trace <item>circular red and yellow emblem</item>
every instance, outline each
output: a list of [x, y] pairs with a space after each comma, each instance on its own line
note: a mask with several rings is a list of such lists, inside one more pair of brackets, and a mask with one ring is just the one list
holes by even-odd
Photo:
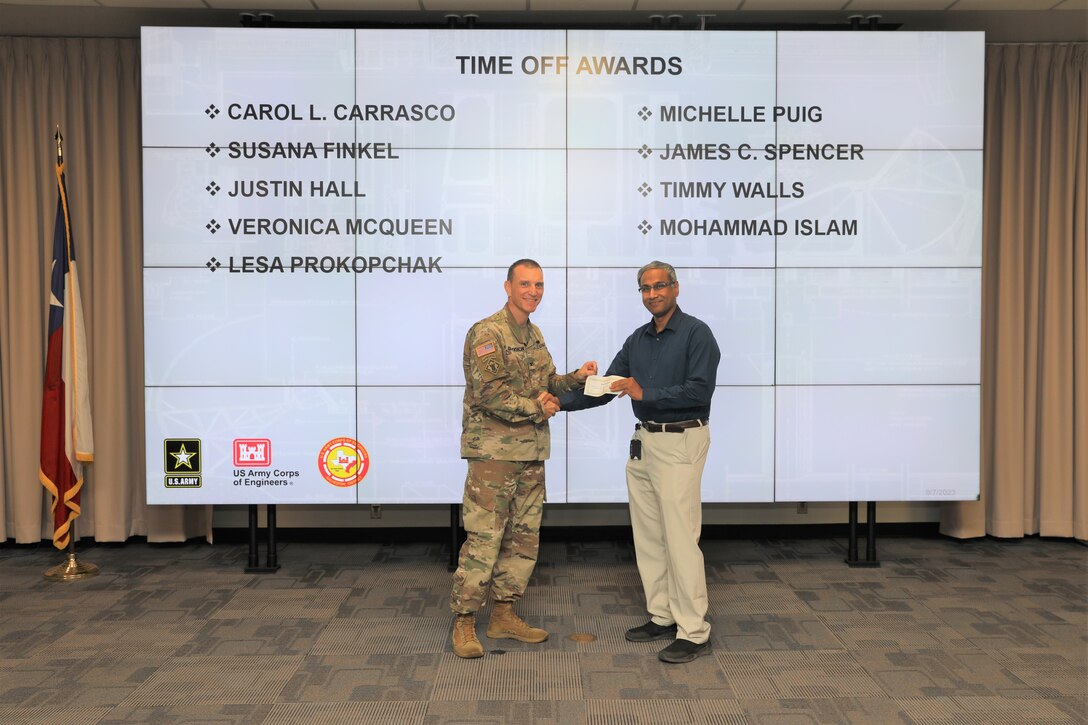
[[318, 456], [318, 464], [319, 470], [326, 481], [333, 485], [341, 487], [350, 487], [360, 482], [368, 472], [370, 460], [366, 449], [354, 439], [347, 437], [340, 437], [328, 441], [322, 448]]

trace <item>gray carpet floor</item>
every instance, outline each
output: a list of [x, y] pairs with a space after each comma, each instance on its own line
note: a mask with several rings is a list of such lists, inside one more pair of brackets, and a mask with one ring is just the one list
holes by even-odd
[[544, 645], [483, 638], [486, 610], [479, 629], [486, 657], [463, 661], [450, 652], [448, 549], [439, 544], [280, 544], [278, 574], [245, 574], [246, 547], [236, 544], [156, 546], [139, 543], [81, 550], [79, 559], [99, 565], [102, 575], [81, 582], [51, 583], [41, 575], [61, 558], [53, 549], [0, 546], [0, 723], [582, 723], [626, 725], [672, 723], [875, 723], [964, 724], [1088, 723], [1088, 548], [1071, 542], [1046, 540], [956, 542], [940, 538], [881, 538], [881, 569], [848, 569], [843, 541], [827, 539], [704, 540], [715, 653], [686, 665], [662, 665], [654, 655], [666, 643], [628, 644], [621, 633], [645, 620], [640, 582], [627, 542], [546, 542], [520, 615], [552, 632]]

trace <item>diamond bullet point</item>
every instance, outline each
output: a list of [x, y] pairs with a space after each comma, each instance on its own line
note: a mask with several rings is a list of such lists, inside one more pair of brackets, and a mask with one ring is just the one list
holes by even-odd
[[221, 227], [221, 226], [215, 219], [211, 219], [205, 227], [214, 235]]
[[637, 191], [644, 197], [648, 196], [652, 191], [652, 187], [645, 182], [644, 182], [638, 187]]
[[648, 107], [644, 106], [638, 111], [639, 117], [644, 121], [648, 120], [653, 114]]
[[210, 104], [204, 111], [209, 118], [214, 119], [219, 115], [220, 111], [214, 104]]
[[221, 188], [214, 180], [205, 187], [211, 196], [215, 196]]
[[644, 143], [637, 151], [642, 158], [645, 159], [649, 157], [653, 150]]
[[220, 262], [213, 256], [206, 264], [206, 266], [211, 272], [215, 272], [218, 268], [222, 266]]
[[652, 227], [648, 221], [644, 220], [638, 225], [638, 228], [641, 232], [644, 235], [648, 234], [652, 229]]
[[221, 149], [212, 141], [204, 150], [213, 158], [217, 156]]

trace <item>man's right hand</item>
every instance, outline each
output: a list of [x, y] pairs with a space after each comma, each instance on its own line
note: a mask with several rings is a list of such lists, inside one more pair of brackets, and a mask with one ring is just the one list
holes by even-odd
[[610, 389], [618, 394], [616, 398], [621, 398], [627, 395], [636, 401], [641, 401], [643, 397], [643, 390], [635, 378], [631, 377], [615, 381], [610, 385]]

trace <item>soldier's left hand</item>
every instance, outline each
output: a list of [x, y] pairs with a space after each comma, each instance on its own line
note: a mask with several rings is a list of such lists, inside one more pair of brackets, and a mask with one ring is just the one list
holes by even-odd
[[596, 375], [598, 370], [596, 361], [586, 361], [574, 374], [575, 381], [583, 384], [590, 375]]
[[542, 404], [544, 415], [546, 420], [555, 415], [560, 409], [558, 402], [547, 401]]
[[558, 410], [560, 406], [559, 398], [547, 391], [542, 391], [537, 398], [542, 407], [552, 404]]

